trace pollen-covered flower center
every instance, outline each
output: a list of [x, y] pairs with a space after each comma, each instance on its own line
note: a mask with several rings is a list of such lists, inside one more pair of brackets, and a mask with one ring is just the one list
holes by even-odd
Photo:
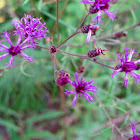
[[78, 85], [77, 89], [76, 87], [76, 92], [79, 93], [84, 90], [84, 86], [82, 85]]
[[9, 53], [14, 56], [18, 54], [19, 52], [20, 54], [20, 50], [19, 46], [17, 46], [9, 48]]
[[123, 70], [121, 71], [129, 72], [133, 70], [135, 70], [136, 66], [134, 62], [126, 62], [122, 67]]

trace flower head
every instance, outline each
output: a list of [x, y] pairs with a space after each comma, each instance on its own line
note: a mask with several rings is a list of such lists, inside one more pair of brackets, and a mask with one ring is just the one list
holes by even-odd
[[5, 31], [3, 36], [1, 37], [5, 37], [10, 46], [10, 48], [6, 46], [3, 44], [2, 45], [2, 41], [0, 41], [0, 45], [1, 49], [0, 47], [0, 52], [6, 52], [5, 54], [1, 55], [0, 56], [0, 60], [1, 60], [9, 55], [11, 56], [9, 63], [7, 65], [10, 67], [8, 68], [14, 67], [13, 64], [14, 64], [13, 61], [14, 56], [18, 55], [19, 54], [23, 56], [24, 58], [24, 60], [27, 60], [31, 62], [35, 61], [32, 59], [33, 58], [29, 56], [22, 52], [22, 50], [33, 47], [29, 44], [25, 45], [30, 39], [30, 37], [29, 37], [26, 39], [21, 43], [22, 37], [21, 33], [20, 35], [19, 33], [19, 37], [16, 45], [14, 47], [10, 39], [9, 35], [10, 34], [6, 32], [8, 31]]
[[94, 38], [92, 36], [96, 34], [96, 30], [97, 32], [99, 28], [99, 26], [92, 23], [88, 24], [90, 25], [86, 25], [82, 27], [82, 32], [84, 33], [88, 33], [86, 41], [87, 44], [90, 40], [90, 39], [94, 40], [96, 39], [92, 39]]
[[69, 78], [65, 76], [61, 76], [57, 79], [57, 83], [61, 86], [63, 86], [69, 83]]
[[[131, 138], [128, 139], [130, 140], [140, 140], [140, 135], [136, 135], [135, 132], [136, 125], [134, 123], [130, 123], [130, 125], [132, 129], [133, 133], [133, 137]], [[140, 131], [139, 132], [140, 134]]]
[[14, 30], [15, 34], [19, 34], [20, 33], [25, 39], [29, 37], [31, 37], [31, 40], [30, 38], [29, 42], [34, 45], [35, 48], [35, 44], [38, 44], [38, 41], [41, 37], [46, 38], [46, 33], [50, 31], [47, 30], [47, 27], [45, 27], [45, 22], [43, 25], [40, 20], [42, 19], [40, 18], [41, 19], [37, 18], [34, 18], [30, 15], [26, 15], [25, 13], [25, 16], [20, 20], [22, 21], [17, 21], [12, 24], [14, 25], [16, 29], [15, 32]]
[[77, 73], [74, 74], [76, 79], [75, 81], [69, 81], [69, 83], [73, 86], [74, 86], [75, 89], [73, 91], [69, 91], [66, 89], [64, 90], [66, 90], [65, 94], [69, 96], [71, 95], [69, 94], [76, 93], [71, 105], [73, 106], [73, 107], [77, 105], [75, 105], [76, 99], [79, 97], [77, 96], [81, 97], [82, 94], [88, 102], [92, 102], [96, 100], [93, 98], [94, 94], [92, 95], [88, 95], [90, 94], [86, 93], [90, 91], [94, 93], [97, 91], [96, 85], [95, 87], [94, 82], [93, 80], [87, 81], [84, 80], [83, 77], [79, 78], [80, 74], [79, 76]]
[[87, 54], [88, 57], [92, 58], [98, 56], [102, 54], [102, 55], [106, 55], [104, 53], [104, 51], [108, 51], [105, 49], [104, 50], [96, 46], [96, 42], [94, 42], [94, 45], [95, 49], [94, 50], [90, 50]]
[[136, 70], [137, 65], [136, 64], [140, 63], [140, 59], [136, 61], [132, 62], [131, 60], [134, 53], [135, 53], [135, 49], [132, 49], [131, 47], [130, 53], [126, 47], [125, 49], [125, 55], [122, 56], [122, 58], [119, 57], [121, 64], [117, 65], [115, 70], [114, 71], [111, 75], [112, 75], [112, 79], [113, 77], [113, 76], [120, 72], [125, 72], [125, 77], [123, 85], [126, 87], [128, 87], [128, 73], [133, 77], [135, 78], [137, 84], [138, 81], [140, 81], [140, 74], [138, 74], [132, 71]]
[[117, 10], [115, 10], [111, 12], [108, 11], [108, 10], [110, 6], [109, 2], [112, 0], [94, 0], [96, 1], [90, 0], [81, 0], [83, 1], [79, 1], [79, 3], [83, 3], [92, 4], [89, 10], [90, 15], [91, 14], [93, 14], [97, 13], [97, 16], [95, 17], [93, 22], [95, 22], [96, 20], [97, 24], [101, 22], [103, 23], [102, 19], [101, 21], [102, 14], [101, 16], [101, 11], [103, 11], [109, 16], [109, 20], [110, 18], [113, 22], [115, 20], [113, 19], [117, 16], [112, 14], [112, 13], [116, 11]]

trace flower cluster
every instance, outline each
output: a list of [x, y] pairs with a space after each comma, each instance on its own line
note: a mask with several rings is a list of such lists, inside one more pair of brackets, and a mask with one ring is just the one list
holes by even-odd
[[112, 75], [112, 79], [113, 77], [113, 76], [120, 72], [125, 72], [125, 77], [123, 85], [126, 87], [128, 87], [128, 73], [133, 77], [135, 78], [137, 84], [138, 81], [140, 81], [140, 74], [135, 73], [134, 70], [136, 70], [137, 64], [140, 63], [140, 59], [136, 61], [133, 62], [132, 60], [131, 62], [133, 54], [135, 53], [135, 49], [133, 49], [131, 48], [129, 52], [127, 47], [126, 49], [125, 47], [125, 55], [122, 56], [122, 58], [119, 57], [121, 64], [117, 65], [115, 70], [114, 71], [111, 75]]
[[[130, 123], [131, 129], [132, 127], [133, 137], [129, 138], [129, 140], [140, 140], [140, 135], [136, 135], [136, 134], [135, 130], [136, 126], [134, 123]], [[140, 131], [139, 132], [140, 134]]]
[[23, 15], [26, 16], [22, 18], [21, 21], [16, 21], [12, 24], [15, 26], [16, 30], [14, 31], [16, 35], [17, 34], [21, 34], [25, 39], [29, 37], [32, 38], [29, 41], [29, 43], [33, 44], [31, 45], [35, 47], [36, 43], [37, 45], [39, 40], [42, 36], [42, 38], [46, 38], [46, 34], [48, 31], [49, 34], [49, 31], [47, 29], [47, 27], [45, 27], [45, 22], [43, 25], [40, 20], [42, 19], [40, 18], [41, 19], [37, 18], [34, 18], [30, 15], [25, 15], [27, 14]]
[[91, 4], [89, 11], [90, 14], [94, 14], [97, 13], [96, 17], [93, 19], [93, 22], [97, 22], [97, 24], [101, 22], [104, 23], [101, 19], [102, 15], [101, 12], [103, 11], [109, 16], [109, 20], [110, 18], [113, 22], [115, 20], [113, 19], [117, 16], [113, 14], [112, 13], [116, 11], [117, 10], [115, 10], [111, 12], [108, 11], [108, 10], [110, 6], [109, 2], [112, 0], [94, 0], [96, 1], [90, 0], [83, 0], [78, 2], [81, 3]]
[[[46, 38], [46, 32], [49, 32], [46, 27], [43, 26], [46, 24], [42, 24], [40, 21], [40, 19], [31, 17], [30, 15], [24, 15], [26, 16], [22, 18], [20, 22], [14, 22], [13, 25], [15, 25], [16, 30], [14, 31], [16, 35], [20, 36], [19, 37], [17, 41], [16, 45], [13, 45], [10, 38], [10, 34], [6, 31], [5, 31], [3, 36], [7, 41], [8, 42], [10, 47], [5, 46], [7, 45], [2, 44], [3, 40], [1, 41], [0, 42], [0, 52], [6, 52], [5, 54], [1, 55], [0, 56], [0, 60], [8, 56], [11, 56], [10, 60], [7, 65], [8, 65], [9, 68], [14, 67], [14, 63], [13, 60], [15, 56], [19, 54], [23, 56], [24, 58], [24, 60], [29, 60], [27, 61], [31, 62], [35, 61], [31, 57], [24, 53], [22, 51], [28, 48], [36, 47], [35, 46], [35, 45], [40, 38], [41, 37]], [[33, 40], [36, 39], [37, 39], [37, 41]], [[23, 22], [24, 20], [24, 24]], [[44, 31], [43, 29], [44, 27]]]

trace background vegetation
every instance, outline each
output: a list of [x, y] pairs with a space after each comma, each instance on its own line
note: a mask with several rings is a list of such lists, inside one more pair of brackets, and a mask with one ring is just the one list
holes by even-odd
[[[112, 139], [120, 140], [120, 135], [113, 125], [119, 127], [120, 131], [126, 133], [129, 137], [132, 133], [129, 124], [130, 122], [140, 122], [140, 91], [139, 82], [136, 86], [135, 79], [130, 77], [128, 88], [122, 87], [124, 79], [124, 73], [119, 74], [112, 79], [110, 75], [112, 70], [88, 61], [66, 55], [58, 52], [57, 59], [57, 65], [59, 70], [64, 69], [71, 74], [71, 79], [75, 79], [73, 73], [75, 73], [79, 66], [83, 65], [87, 68], [83, 75], [87, 79], [93, 79], [98, 88], [96, 99], [96, 102], [92, 103], [87, 102], [83, 97], [78, 99], [77, 106], [73, 108], [69, 105], [74, 97], [69, 98], [63, 94], [65, 88], [70, 89], [72, 88], [67, 84], [64, 88], [56, 85], [54, 79], [53, 56], [46, 50], [40, 49], [30, 50], [25, 50], [30, 56], [34, 56], [35, 62], [33, 63], [24, 62], [20, 56], [16, 56], [14, 60], [17, 63], [15, 68], [3, 70], [6, 66], [4, 65], [8, 62], [9, 58], [6, 58], [0, 62], [1, 75], [0, 80], [0, 140], [63, 140], [61, 139], [69, 140], [108, 140]], [[126, 29], [135, 24], [139, 23], [140, 19], [139, 14], [140, 0], [113, 0], [113, 5], [110, 11], [117, 9], [118, 18], [114, 22], [110, 21], [106, 15], [103, 16], [103, 20], [106, 24], [100, 24], [100, 28], [104, 31], [99, 30], [96, 35], [98, 47], [109, 49], [105, 56], [96, 57], [99, 62], [113, 66], [117, 65], [117, 52], [124, 53], [124, 47], [135, 48], [137, 53], [139, 50], [140, 27], [133, 28], [129, 30], [125, 30]], [[14, 26], [10, 24], [16, 19], [21, 19], [26, 14], [30, 14], [35, 17], [42, 17], [42, 22], [45, 22], [50, 32], [47, 37], [53, 36], [53, 45], [58, 45], [56, 29], [56, 0], [0, 0], [0, 31], [1, 33], [6, 30], [10, 32], [14, 31]], [[59, 5], [59, 12], [61, 15], [59, 22], [59, 31], [61, 42], [74, 32], [83, 18], [86, 16], [87, 12], [86, 8], [84, 4], [79, 4], [77, 0], [60, 0]], [[93, 42], [87, 44], [85, 43], [87, 34], [78, 34], [66, 43], [66, 47], [63, 48], [64, 51], [76, 54], [86, 54], [88, 50], [94, 47]], [[119, 30], [123, 28], [128, 36], [117, 39], [114, 39], [113, 36], [106, 38], [105, 35], [109, 35]], [[47, 40], [41, 39], [39, 45], [49, 48], [52, 43], [48, 38]], [[12, 43], [16, 43], [18, 37], [11, 34]], [[85, 22], [84, 24], [88, 24], [95, 15], [91, 15]], [[109, 121], [106, 112], [107, 111], [112, 121]], [[98, 38], [103, 37], [103, 39]], [[65, 105], [63, 104], [65, 100]], [[6, 40], [5, 43], [7, 45]]]

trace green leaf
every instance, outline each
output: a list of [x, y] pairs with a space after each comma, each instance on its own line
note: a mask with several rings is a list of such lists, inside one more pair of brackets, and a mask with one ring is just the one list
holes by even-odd
[[9, 129], [11, 129], [15, 131], [18, 131], [19, 128], [15, 125], [9, 121], [7, 120], [0, 119], [0, 125], [2, 125], [8, 128]]
[[13, 110], [5, 106], [0, 105], [0, 112], [2, 112], [6, 114], [15, 116], [16, 117], [20, 117], [20, 114], [19, 114]]
[[30, 131], [26, 134], [25, 133], [25, 137], [26, 139], [37, 138], [56, 138], [56, 135], [53, 134], [47, 131], [43, 132], [44, 131], [40, 132]]
[[62, 112], [60, 111], [49, 111], [49, 109], [47, 113], [46, 111], [44, 114], [35, 115], [32, 117], [28, 119], [27, 118], [27, 123], [31, 124], [35, 122], [44, 120], [49, 119], [53, 119], [61, 116], [62, 114]]
[[119, 106], [114, 106], [115, 108], [125, 113], [128, 112], [122, 108], [118, 107]]
[[128, 120], [129, 116], [127, 116], [123, 124], [121, 125], [120, 129], [123, 129], [126, 124]]

